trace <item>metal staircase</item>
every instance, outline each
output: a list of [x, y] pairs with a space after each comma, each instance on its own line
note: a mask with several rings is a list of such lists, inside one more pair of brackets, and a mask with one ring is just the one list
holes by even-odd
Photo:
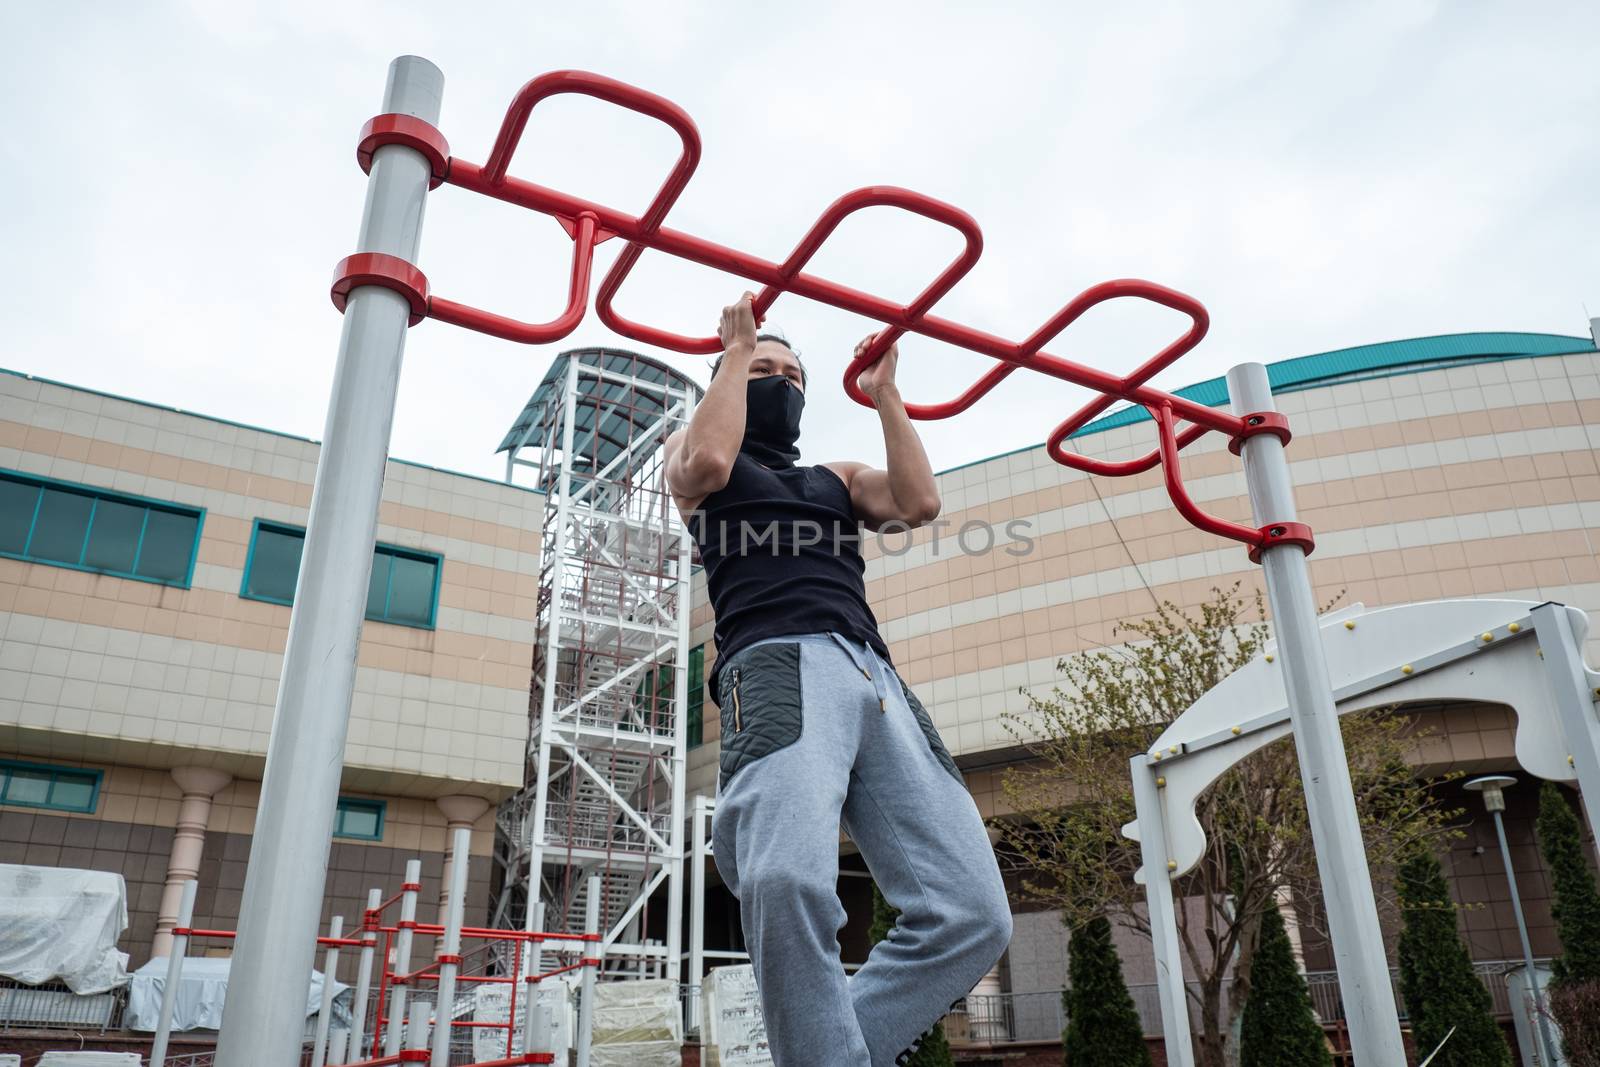
[[527, 785], [498, 811], [496, 855], [502, 884], [493, 921], [532, 927], [542, 909], [543, 930], [582, 933], [590, 875], [601, 875], [600, 922], [608, 968], [677, 976], [683, 888], [684, 715], [687, 697], [690, 544], [665, 485], [661, 446], [672, 431], [685, 424], [700, 391], [692, 381], [657, 361], [613, 349], [584, 349], [561, 354], [504, 441], [508, 481], [521, 468], [532, 469], [546, 498], [530, 712]]

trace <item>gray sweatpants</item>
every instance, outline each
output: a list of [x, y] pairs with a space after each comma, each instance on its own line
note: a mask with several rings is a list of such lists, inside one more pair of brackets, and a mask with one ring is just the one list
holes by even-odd
[[[778, 1067], [885, 1067], [901, 1062], [928, 1029], [994, 965], [1010, 942], [1011, 917], [1000, 873], [977, 808], [922, 705], [887, 664], [868, 647], [831, 633], [764, 640], [735, 654], [719, 674], [722, 749], [712, 844], [718, 871], [740, 902], [742, 926], [758, 986], [773, 1060]], [[888, 902], [901, 911], [895, 927], [857, 972], [846, 977], [836, 936], [847, 918], [836, 892], [840, 824], [858, 848]]]

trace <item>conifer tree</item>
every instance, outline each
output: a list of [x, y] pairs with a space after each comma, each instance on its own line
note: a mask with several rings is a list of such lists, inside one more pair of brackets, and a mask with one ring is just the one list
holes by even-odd
[[1398, 951], [1402, 990], [1419, 1056], [1427, 1056], [1455, 1030], [1430, 1067], [1511, 1067], [1510, 1050], [1492, 1014], [1491, 994], [1473, 971], [1472, 961], [1458, 933], [1456, 913], [1440, 862], [1429, 850], [1418, 850], [1399, 866], [1396, 888], [1400, 899], [1402, 922]]
[[1553, 964], [1553, 985], [1600, 982], [1600, 892], [1585, 856], [1580, 823], [1559, 786], [1547, 781], [1542, 787], [1536, 829], [1541, 850], [1551, 873], [1554, 891], [1552, 909], [1563, 953]]
[[1063, 1036], [1065, 1067], [1151, 1067], [1151, 1059], [1137, 1011], [1126, 986], [1121, 962], [1113, 944], [1111, 925], [1107, 918], [1099, 915], [1071, 931], [1068, 953], [1069, 987], [1063, 994], [1063, 1007], [1068, 1020]]
[[[904, 1067], [954, 1067], [953, 1056], [941, 1021], [935, 1023], [932, 1029], [923, 1035], [917, 1049], [905, 1062]], [[875, 882], [872, 888], [873, 920], [868, 933], [869, 945], [875, 945], [886, 938], [893, 927], [899, 913], [885, 899]]]
[[1251, 986], [1243, 1012], [1240, 1067], [1331, 1067], [1331, 1056], [1323, 1029], [1316, 1019], [1307, 986], [1297, 966], [1281, 912], [1276, 905], [1264, 911], [1253, 963]]

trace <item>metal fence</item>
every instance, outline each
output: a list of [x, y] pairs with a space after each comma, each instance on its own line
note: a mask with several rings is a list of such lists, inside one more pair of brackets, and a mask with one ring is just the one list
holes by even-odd
[[100, 1033], [122, 1029], [127, 997], [126, 986], [101, 994], [79, 995], [59, 981], [31, 987], [0, 976], [0, 1031], [17, 1030], [57, 1030]]
[[[60, 982], [31, 987], [0, 977], [0, 1031], [51, 1030], [99, 1033], [122, 1031], [127, 998], [126, 987], [103, 994], [77, 995]], [[951, 1012], [955, 1022], [973, 1043], [992, 1044], [1059, 1040], [1067, 1022], [1060, 989], [1033, 992], [969, 995]], [[1305, 975], [1314, 1010], [1324, 1024], [1344, 1018], [1336, 972], [1320, 971]], [[1512, 1013], [1507, 976], [1521, 961], [1479, 961], [1473, 967], [1492, 997], [1494, 1013], [1504, 1018]], [[1158, 1036], [1162, 1033], [1156, 986], [1152, 983], [1128, 986], [1146, 1036]], [[210, 1051], [168, 1059], [178, 1067], [210, 1067]], [[468, 1062], [471, 1057], [470, 1036], [462, 1033], [459, 1050], [452, 1041], [452, 1061]], [[686, 983], [679, 988], [687, 1017], [691, 994], [699, 988]], [[1395, 971], [1396, 1009], [1402, 1021], [1406, 1016]], [[1227, 1012], [1232, 982], [1225, 979], [1222, 991], [1222, 1009]], [[370, 1035], [377, 1000], [373, 997], [365, 1030]], [[700, 1020], [685, 1018], [687, 1033], [697, 1033]], [[457, 1006], [457, 1018], [470, 1008], [465, 996]], [[1199, 983], [1190, 982], [1191, 993], [1198, 995]]]
[[[1062, 999], [1063, 989], [1032, 992], [968, 995], [954, 1013], [963, 1020], [971, 1042], [988, 1044], [1059, 1040], [1067, 1021]], [[1324, 1024], [1340, 1021], [1344, 1016], [1336, 971], [1318, 971], [1305, 975], [1314, 1010]], [[1509, 1018], [1512, 1009], [1506, 975], [1521, 965], [1521, 961], [1476, 961], [1474, 970], [1491, 995], [1495, 1015]], [[1153, 983], [1129, 985], [1129, 990], [1146, 1036], [1156, 1037], [1162, 1034], [1157, 987]], [[1398, 971], [1393, 972], [1397, 1013], [1402, 1021], [1408, 1018], [1400, 995]], [[1226, 979], [1221, 990], [1222, 1011], [1228, 1012], [1233, 981]], [[1191, 995], [1199, 996], [1199, 982], [1189, 982]]]

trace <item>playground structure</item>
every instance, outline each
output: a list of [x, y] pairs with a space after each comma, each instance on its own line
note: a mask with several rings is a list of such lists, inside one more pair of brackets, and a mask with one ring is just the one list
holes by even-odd
[[[1595, 713], [1600, 674], [1585, 667], [1581, 655], [1589, 620], [1574, 607], [1507, 600], [1452, 600], [1403, 605], [1368, 611], [1358, 604], [1319, 619], [1319, 638], [1327, 657], [1338, 715], [1422, 701], [1484, 702], [1509, 706], [1516, 712], [1515, 750], [1518, 763], [1535, 777], [1578, 782], [1590, 822], [1600, 816], [1600, 722]], [[1281, 674], [1275, 667], [1281, 641], [1210, 690], [1165, 730], [1150, 750], [1130, 760], [1137, 820], [1124, 828], [1125, 835], [1139, 842], [1143, 864], [1137, 876], [1146, 889], [1165, 1042], [1170, 1064], [1193, 1064], [1173, 884], [1202, 861], [1207, 841], [1194, 810], [1201, 793], [1234, 765], [1265, 746], [1290, 734], [1293, 726]]]
[[[539, 983], [569, 972], [582, 971], [578, 1044], [580, 1062], [586, 1062], [592, 1026], [595, 981], [603, 953], [598, 932], [557, 933], [463, 926], [462, 905], [470, 847], [470, 831], [462, 828], [454, 834], [449, 894], [444, 925], [416, 922], [420, 884], [420, 861], [410, 860], [400, 891], [385, 899], [379, 889], [372, 890], [356, 937], [342, 936], [343, 916], [333, 916], [328, 934], [314, 941], [326, 950], [323, 985], [309, 1067], [383, 1067], [410, 1062], [450, 1067], [455, 1035], [482, 1029], [505, 1030], [504, 1057], [474, 1061], [470, 1067], [500, 1067], [555, 1063], [549, 1021], [537, 999]], [[191, 939], [233, 940], [237, 932], [191, 927], [197, 882], [186, 884], [162, 993], [160, 1016], [149, 1062], [152, 1067], [164, 1067], [185, 956]], [[350, 1030], [331, 1030], [339, 953], [345, 949], [360, 950]], [[478, 1005], [470, 990], [491, 984], [508, 987], [506, 1020], [467, 1018]], [[542, 958], [545, 954], [577, 955], [578, 959], [525, 974], [520, 964], [525, 957]], [[440, 950], [431, 960], [412, 970], [412, 957], [417, 937], [434, 937]], [[510, 973], [468, 973], [473, 956], [493, 970], [510, 959]], [[423, 988], [432, 983], [434, 995], [428, 1000]], [[477, 946], [463, 952], [463, 938]], [[385, 921], [392, 908], [398, 916]]]
[[[1207, 330], [1207, 312], [1193, 298], [1148, 281], [1114, 280], [1084, 290], [1020, 343], [936, 317], [933, 307], [977, 262], [983, 242], [975, 220], [958, 209], [909, 190], [875, 185], [835, 200], [783, 262], [772, 262], [665, 227], [665, 219], [699, 162], [699, 134], [685, 112], [658, 96], [598, 75], [561, 71], [533, 79], [516, 95], [484, 165], [454, 157], [438, 127], [443, 75], [425, 60], [404, 56], [391, 65], [383, 112], [363, 130], [357, 156], [370, 178], [358, 250], [336, 269], [332, 294], [345, 319], [244, 893], [236, 956], [241, 971], [229, 992], [251, 1008], [228, 1016], [217, 1052], [222, 1067], [287, 1067], [296, 1053], [294, 1007], [283, 995], [308, 974], [340, 766], [321, 754], [343, 750], [352, 689], [355, 651], [406, 330], [428, 317], [522, 343], [543, 344], [568, 336], [586, 314], [595, 247], [615, 237], [625, 243], [594, 295], [599, 320], [621, 336], [686, 354], [718, 350], [716, 337], [689, 337], [627, 320], [611, 306], [623, 282], [646, 249], [755, 281], [758, 318], [786, 293], [866, 316], [886, 326], [844, 372], [844, 390], [859, 403], [870, 406], [854, 379], [904, 334], [923, 335], [994, 359], [996, 364], [951, 401], [907, 404], [913, 419], [945, 419], [966, 410], [1020, 368], [1089, 388], [1100, 394], [1050, 431], [1048, 453], [1059, 463], [1092, 475], [1125, 476], [1160, 468], [1172, 505], [1197, 528], [1240, 542], [1263, 568], [1277, 634], [1276, 672], [1301, 765], [1337, 969], [1357, 1065], [1371, 1067], [1403, 1062], [1403, 1048], [1305, 557], [1313, 548], [1312, 531], [1296, 519], [1284, 448], [1291, 437], [1286, 419], [1275, 410], [1263, 367], [1246, 363], [1229, 374], [1231, 413], [1154, 389], [1149, 380], [1199, 343]], [[555, 217], [574, 241], [567, 311], [547, 324], [527, 323], [434, 296], [416, 263], [426, 193], [445, 183]], [[531, 111], [539, 101], [564, 92], [588, 95], [660, 120], [680, 135], [683, 151], [651, 205], [637, 217], [509, 175], [510, 164]], [[868, 207], [896, 207], [953, 227], [966, 247], [914, 300], [902, 305], [805, 273], [807, 263], [845, 218]], [[1128, 375], [1119, 377], [1045, 352], [1043, 347], [1097, 304], [1130, 297], [1188, 315], [1190, 327]], [[1184, 489], [1179, 452], [1211, 431], [1224, 434], [1243, 463], [1256, 525], [1239, 523], [1202, 511]], [[1146, 407], [1156, 428], [1157, 446], [1138, 459], [1111, 463], [1066, 451], [1064, 441], [1119, 400]], [[682, 872], [680, 799], [666, 856]], [[1192, 1051], [1168, 1030], [1169, 1063], [1190, 1064]], [[1168, 955], [1157, 960], [1162, 980], [1182, 985]], [[671, 769], [681, 789], [681, 721]], [[529, 901], [537, 894], [538, 866], [530, 863]], [[529, 906], [524, 922], [538, 929], [537, 908]], [[668, 974], [677, 976], [677, 955], [667, 953]], [[547, 629], [546, 658], [560, 645]], [[682, 708], [681, 658], [674, 689]]]

